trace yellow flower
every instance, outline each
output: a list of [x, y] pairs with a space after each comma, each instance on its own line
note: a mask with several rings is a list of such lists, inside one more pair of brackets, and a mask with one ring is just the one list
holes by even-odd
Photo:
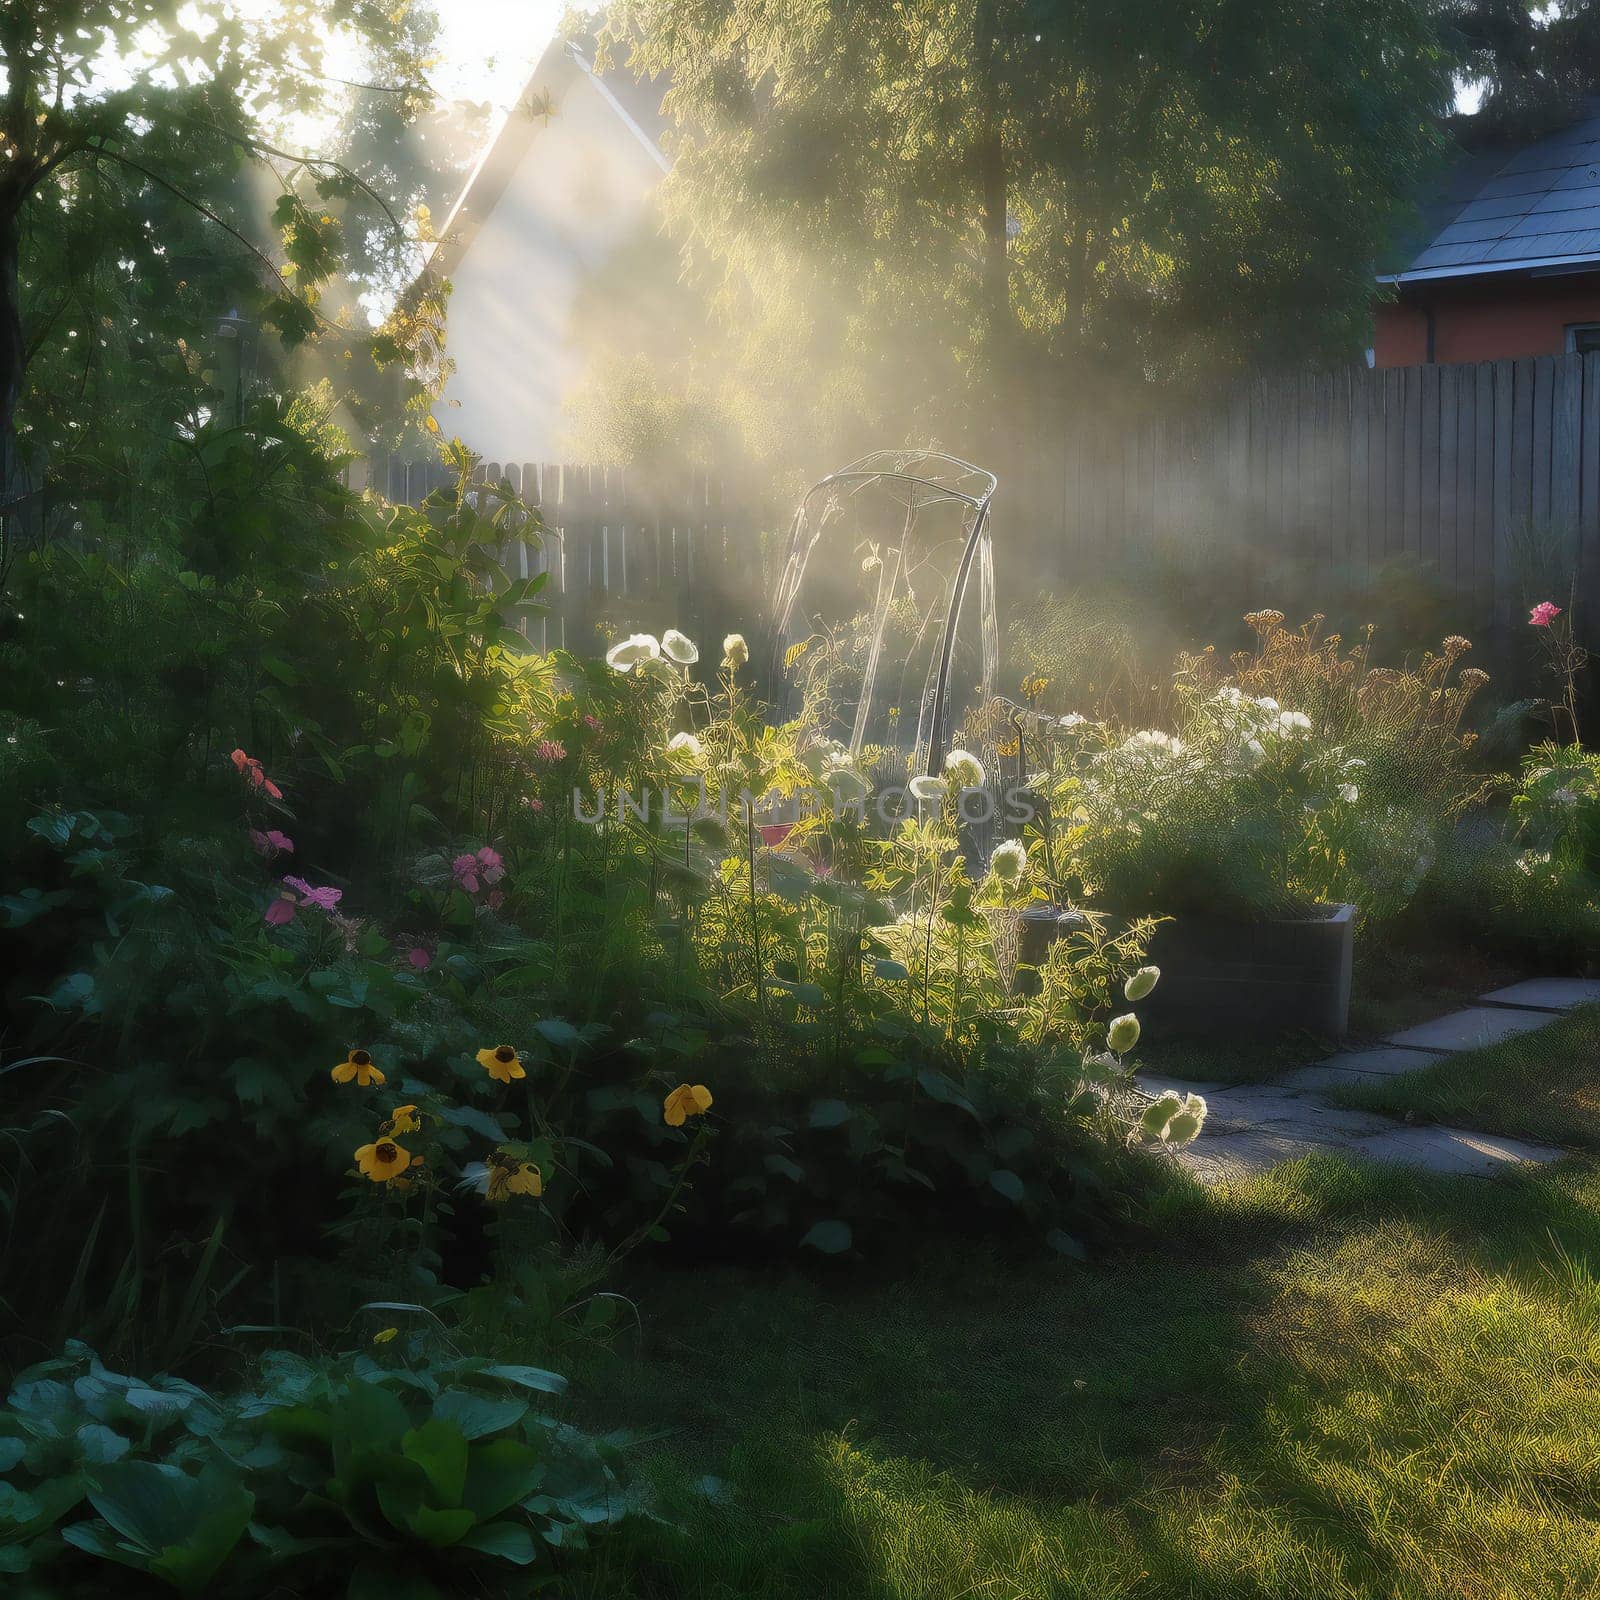
[[682, 1126], [687, 1117], [702, 1114], [712, 1106], [713, 1098], [709, 1090], [703, 1085], [690, 1085], [686, 1083], [679, 1086], [664, 1098], [664, 1119], [667, 1125], [675, 1127]]
[[412, 1160], [410, 1153], [389, 1139], [382, 1139], [356, 1149], [355, 1159], [360, 1172], [374, 1182], [386, 1182], [402, 1174], [410, 1167]]
[[524, 1194], [538, 1198], [542, 1193], [542, 1174], [537, 1165], [513, 1157], [503, 1150], [497, 1149], [488, 1160], [488, 1182], [486, 1197], [491, 1204], [504, 1204], [512, 1194]]
[[403, 1135], [420, 1131], [422, 1125], [417, 1106], [413, 1104], [395, 1107], [388, 1120], [381, 1125], [380, 1131], [386, 1134]]
[[385, 1081], [385, 1076], [374, 1064], [371, 1056], [365, 1049], [351, 1049], [346, 1060], [332, 1069], [331, 1076], [336, 1083], [347, 1083], [353, 1080], [357, 1081], [359, 1087], [365, 1088], [375, 1084], [382, 1085]]
[[505, 1083], [524, 1078], [526, 1074], [516, 1051], [509, 1044], [491, 1048], [487, 1046], [476, 1053], [477, 1062], [486, 1069], [495, 1080]]
[[374, 1334], [372, 1340], [373, 1344], [385, 1344], [393, 1340], [397, 1335], [399, 1330], [395, 1327], [388, 1327]]

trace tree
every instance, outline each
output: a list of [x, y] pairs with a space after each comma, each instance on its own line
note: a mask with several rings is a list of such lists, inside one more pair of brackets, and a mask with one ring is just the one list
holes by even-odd
[[1590, 0], [1443, 0], [1443, 13], [1456, 40], [1463, 78], [1481, 94], [1478, 109], [1472, 116], [1459, 120], [1458, 135], [1467, 145], [1534, 138], [1577, 116], [1586, 97], [1600, 92], [1600, 3]]
[[[269, 16], [247, 19], [221, 3], [180, 4], [178, 0], [5, 0], [0, 6], [0, 51], [5, 71], [0, 130], [0, 441], [9, 485], [17, 410], [29, 364], [47, 352], [60, 362], [77, 362], [84, 385], [118, 340], [154, 359], [178, 359], [180, 327], [240, 307], [258, 315], [289, 345], [334, 326], [319, 304], [320, 290], [344, 259], [342, 213], [356, 207], [398, 235], [404, 227], [377, 191], [341, 162], [288, 149], [273, 140], [273, 129], [346, 88], [322, 70], [329, 41], [351, 31], [385, 51], [398, 93], [410, 93], [420, 80], [421, 60], [404, 48], [403, 13], [353, 0], [280, 0]], [[231, 291], [207, 309], [179, 302], [192, 280], [186, 266]], [[162, 339], [161, 311], [183, 313]], [[260, 200], [263, 184], [278, 193], [268, 212]], [[211, 244], [197, 244], [196, 224]]]
[[1405, 209], [1452, 95], [1451, 62], [1430, 0], [1329, 0], [1305, 8], [1261, 0], [912, 0], [881, 6], [830, 0], [804, 7], [737, 0], [615, 0], [602, 45], [638, 73], [668, 75], [674, 166], [665, 189], [666, 216], [686, 269], [736, 336], [751, 391], [848, 392], [869, 416], [901, 419], [1003, 412], [995, 398], [1026, 394], [1042, 373], [1204, 379], [1243, 362], [1342, 358], [1365, 342], [1373, 258]]

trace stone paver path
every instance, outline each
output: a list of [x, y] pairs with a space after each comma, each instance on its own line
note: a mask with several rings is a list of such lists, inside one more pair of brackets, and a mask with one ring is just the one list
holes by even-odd
[[1547, 1025], [1565, 1011], [1582, 1004], [1600, 1002], [1600, 980], [1546, 979], [1522, 982], [1481, 997], [1476, 1005], [1394, 1034], [1374, 1048], [1347, 1051], [1260, 1085], [1204, 1085], [1146, 1076], [1140, 1086], [1153, 1095], [1169, 1088], [1203, 1093], [1210, 1109], [1202, 1137], [1180, 1153], [1180, 1159], [1202, 1181], [1253, 1173], [1315, 1151], [1330, 1151], [1418, 1166], [1434, 1172], [1489, 1176], [1516, 1162], [1546, 1163], [1562, 1154], [1559, 1149], [1508, 1137], [1436, 1125], [1411, 1125], [1383, 1115], [1332, 1105], [1321, 1092], [1331, 1086], [1367, 1081], [1424, 1068], [1451, 1053], [1479, 1048]]

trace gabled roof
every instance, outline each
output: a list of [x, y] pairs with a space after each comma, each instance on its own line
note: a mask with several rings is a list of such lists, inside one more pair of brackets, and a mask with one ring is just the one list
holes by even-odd
[[1600, 100], [1586, 101], [1584, 116], [1574, 125], [1524, 148], [1502, 161], [1465, 163], [1455, 173], [1456, 188], [1448, 218], [1403, 271], [1382, 275], [1378, 281], [1401, 284], [1434, 279], [1523, 270], [1558, 271], [1600, 267]]
[[591, 55], [574, 42], [557, 37], [539, 58], [521, 95], [477, 159], [442, 227], [428, 267], [435, 273], [454, 272], [481, 224], [494, 210], [525, 155], [549, 119], [545, 107], [558, 112], [559, 102], [574, 83], [587, 86], [611, 108], [621, 128], [664, 173], [670, 164], [657, 143], [667, 123], [660, 110], [664, 86], [655, 80], [640, 82], [624, 71], [602, 77], [594, 68]]

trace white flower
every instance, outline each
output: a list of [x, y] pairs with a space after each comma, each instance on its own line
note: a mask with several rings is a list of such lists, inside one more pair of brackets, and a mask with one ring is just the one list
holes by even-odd
[[1028, 866], [1028, 854], [1026, 845], [1021, 840], [1009, 840], [997, 845], [991, 856], [990, 869], [996, 878], [1005, 883], [1013, 883], [1020, 879]]
[[1108, 1027], [1107, 1042], [1110, 1049], [1120, 1056], [1135, 1047], [1140, 1037], [1141, 1029], [1136, 1015], [1130, 1012], [1112, 1020]]
[[1257, 765], [1265, 759], [1265, 750], [1259, 739], [1252, 737], [1246, 743], [1243, 748], [1248, 756], [1251, 765]]
[[1553, 803], [1566, 808], [1574, 807], [1579, 804], [1579, 796], [1571, 787], [1563, 786], [1552, 793], [1550, 797]]
[[963, 749], [953, 749], [946, 756], [944, 770], [949, 780], [961, 788], [980, 788], [985, 782], [985, 770], [975, 755]]
[[1059, 719], [1058, 726], [1063, 729], [1071, 729], [1087, 723], [1087, 719], [1084, 715], [1074, 712], [1063, 716]]
[[615, 671], [626, 672], [645, 661], [657, 659], [660, 654], [660, 644], [653, 634], [634, 634], [612, 646], [606, 653], [606, 663]]
[[1276, 714], [1280, 709], [1279, 703], [1271, 697], [1260, 697], [1254, 702], [1260, 710], [1270, 713]]
[[634, 669], [637, 675], [674, 687], [679, 686], [680, 680], [673, 666], [659, 654], [641, 660]]
[[1185, 1098], [1180, 1109], [1170, 1118], [1161, 1134], [1162, 1139], [1170, 1146], [1182, 1146], [1192, 1142], [1202, 1129], [1208, 1110], [1207, 1104], [1202, 1096], [1191, 1092]]
[[1303, 713], [1291, 711], [1279, 712], [1276, 722], [1277, 730], [1285, 736], [1294, 737], [1309, 735], [1313, 729], [1309, 717]]
[[1127, 1001], [1135, 1003], [1146, 997], [1155, 987], [1160, 977], [1160, 967], [1148, 965], [1139, 969], [1128, 978], [1124, 986], [1124, 996]]
[[1176, 1091], [1167, 1090], [1145, 1107], [1140, 1119], [1140, 1130], [1154, 1138], [1162, 1138], [1171, 1120], [1183, 1107], [1183, 1099]]
[[920, 775], [911, 779], [909, 786], [910, 792], [917, 800], [925, 802], [939, 800], [944, 794], [947, 787], [946, 781], [942, 778], [930, 775]]
[[732, 633], [724, 637], [723, 646], [723, 665], [731, 670], [736, 670], [746, 664], [750, 658], [747, 642], [742, 634]]
[[1352, 783], [1344, 783], [1338, 787], [1339, 799], [1348, 804], [1355, 804], [1359, 799], [1360, 792], [1358, 786]]
[[687, 666], [699, 661], [698, 647], [685, 635], [677, 629], [667, 629], [661, 638], [661, 648], [665, 655], [677, 664]]
[[669, 753], [684, 752], [693, 760], [699, 760], [702, 755], [702, 745], [696, 736], [689, 732], [680, 732], [669, 740], [667, 748]]

